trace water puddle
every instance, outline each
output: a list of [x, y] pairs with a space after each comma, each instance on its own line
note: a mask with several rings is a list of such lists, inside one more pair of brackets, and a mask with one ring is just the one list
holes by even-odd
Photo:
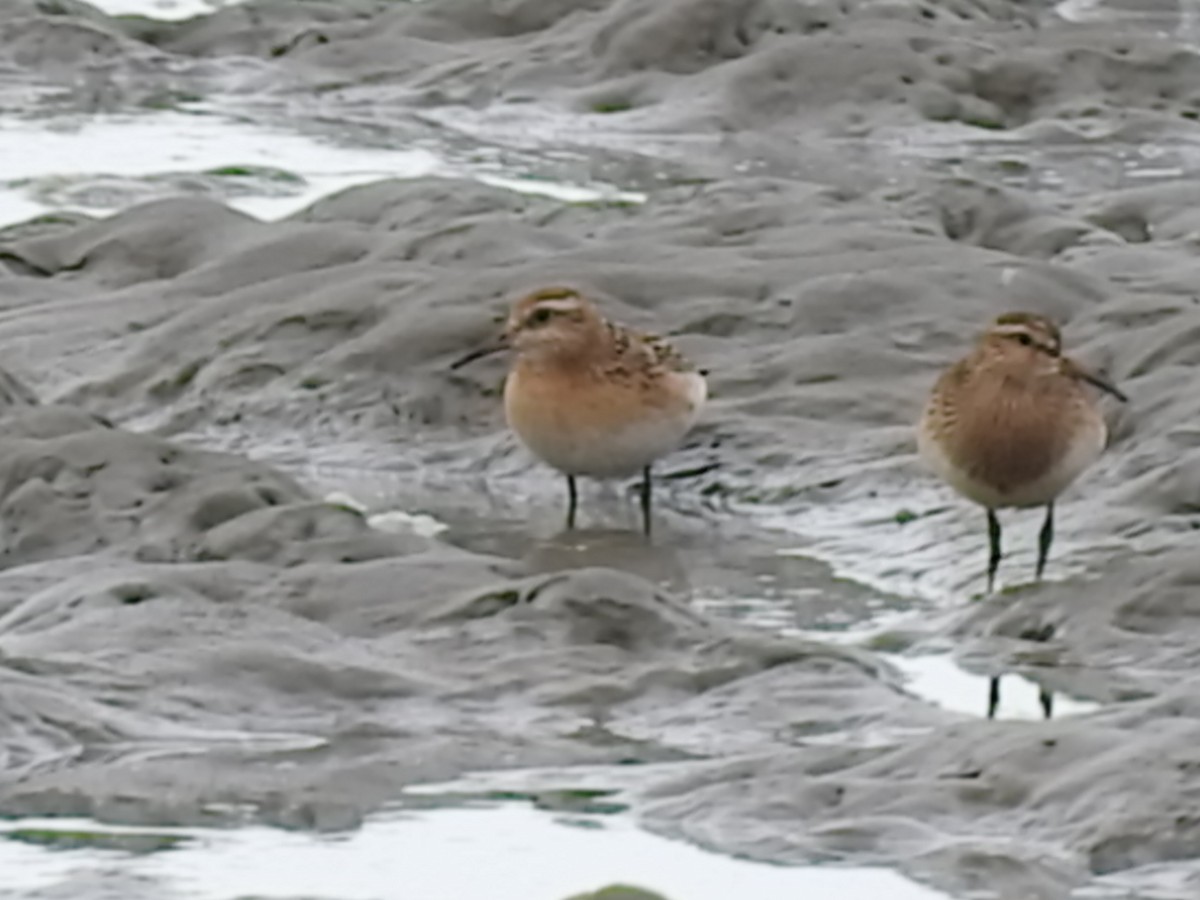
[[[889, 656], [889, 661], [906, 676], [906, 691], [946, 710], [976, 716], [985, 716], [990, 679], [965, 671], [948, 653], [914, 656]], [[1039, 685], [1019, 674], [1005, 674], [1001, 680], [1001, 700], [995, 715], [1001, 719], [1038, 720], [1043, 718]], [[1055, 694], [1054, 699], [1054, 718], [1090, 713], [1100, 708], [1100, 704]]]
[[1164, 37], [1171, 37], [1180, 42], [1195, 47], [1200, 36], [1199, 21], [1200, 9], [1194, 0], [1163, 2], [1159, 0], [1141, 0], [1137, 4], [1118, 0], [1062, 0], [1053, 6], [1054, 13], [1067, 22], [1075, 24], [1108, 23]]
[[[806, 506], [802, 515], [794, 512], [761, 515], [759, 520], [794, 537], [793, 545], [775, 551], [784, 558], [818, 559], [830, 567], [834, 583], [852, 583], [876, 598], [874, 608], [844, 628], [829, 622], [812, 622], [801, 625], [805, 637], [860, 646], [882, 654], [907, 677], [908, 692], [946, 710], [981, 717], [987, 714], [990, 678], [965, 670], [943, 642], [936, 645], [929, 640], [943, 626], [984, 595], [986, 539], [975, 509], [957, 502], [930, 478], [928, 485], [905, 484], [905, 493]], [[1111, 536], [1091, 534], [1084, 509], [1065, 505], [1060, 512], [1049, 581], [1064, 580], [1083, 574], [1112, 556]], [[1039, 517], [1012, 512], [1005, 515], [1006, 553], [999, 573], [998, 588], [1009, 592], [1031, 588]], [[1043, 718], [1038, 683], [1017, 672], [1004, 672], [996, 718], [1029, 720]], [[1093, 712], [1100, 704], [1054, 694], [1054, 718]]]
[[306, 897], [345, 900], [560, 900], [615, 884], [635, 885], [671, 900], [722, 900], [741, 895], [764, 898], [791, 896], [837, 897], [841, 900], [945, 900], [946, 896], [881, 868], [786, 868], [719, 856], [639, 830], [629, 817], [578, 812], [558, 814], [514, 802], [478, 802], [464, 807], [398, 811], [376, 817], [355, 832], [326, 836], [256, 827], [227, 830], [115, 827], [86, 820], [34, 819], [4, 822], [0, 830], [0, 870], [5, 873], [0, 900], [16, 900], [20, 892], [39, 891], [86, 900], [107, 896], [134, 898], [170, 896], [182, 900]]
[[10, 118], [0, 124], [0, 226], [21, 221], [54, 209], [106, 215], [134, 204], [184, 194], [209, 196], [263, 219], [273, 219], [292, 214], [321, 197], [350, 187], [388, 178], [467, 177], [496, 187], [573, 202], [641, 203], [646, 196], [601, 184], [573, 184], [507, 174], [493, 165], [456, 163], [425, 147], [379, 148], [345, 145], [203, 111], [198, 105], [195, 111], [178, 110], [126, 115], [109, 114], [39, 120]]
[[[775, 632], [824, 642], [866, 648], [881, 654], [904, 675], [906, 692], [947, 711], [978, 717], [986, 717], [990, 683], [989, 677], [965, 670], [950, 652], [909, 652], [910, 643], [921, 635], [919, 620], [928, 617], [937, 604], [873, 589], [846, 576], [833, 576], [814, 571], [826, 567], [794, 550], [778, 555], [789, 567], [772, 567], [774, 572], [790, 572], [791, 577], [765, 576], [769, 593], [754, 595], [697, 598], [694, 605], [710, 613]], [[1001, 698], [994, 717], [1001, 719], [1034, 720], [1044, 718], [1039, 684], [1018, 673], [1004, 673], [1001, 679]], [[1090, 713], [1100, 708], [1098, 703], [1054, 694], [1054, 718]]]
[[[868, 648], [880, 654], [902, 674], [906, 693], [947, 711], [981, 718], [986, 716], [990, 686], [990, 677], [969, 672], [948, 652], [906, 652], [903, 647], [912, 635], [906, 634], [906, 626], [923, 611], [907, 612], [892, 610], [861, 626], [844, 630], [808, 629], [784, 629], [784, 633], [798, 634], [813, 640]], [[1001, 677], [1000, 701], [994, 718], [1009, 720], [1039, 720], [1043, 718], [1040, 685], [1019, 673], [1004, 673]], [[1100, 704], [1055, 693], [1053, 699], [1053, 716], [1058, 718], [1089, 713], [1101, 708]]]
[[88, 0], [93, 6], [110, 15], [141, 15], [162, 20], [179, 20], [212, 13], [226, 7], [237, 5], [245, 0]]
[[0, 169], [6, 176], [0, 184], [0, 223], [15, 222], [56, 208], [96, 213], [114, 212], [131, 204], [183, 193], [202, 193], [222, 199], [246, 212], [266, 218], [282, 216], [303, 208], [319, 196], [357, 184], [389, 177], [414, 177], [435, 172], [440, 161], [432, 154], [419, 150], [384, 152], [326, 146], [298, 135], [239, 124], [213, 117], [170, 112], [131, 116], [102, 115], [48, 122], [13, 120], [0, 123]]
[[[476, 508], [459, 515], [421, 511], [400, 503], [376, 482], [374, 491], [356, 483], [353, 488], [327, 490], [326, 501], [358, 510], [376, 529], [438, 538], [468, 550], [522, 560], [531, 574], [591, 567], [607, 567], [627, 571], [690, 600], [694, 608], [712, 616], [778, 634], [869, 649], [882, 655], [906, 677], [905, 688], [910, 694], [947, 711], [979, 717], [986, 716], [990, 678], [965, 670], [951, 653], [910, 649], [922, 632], [918, 621], [947, 606], [946, 596], [928, 599], [885, 591], [880, 584], [867, 584], [797, 549], [772, 547], [759, 535], [750, 546], [727, 535], [716, 545], [704, 537], [673, 535], [664, 545], [649, 543], [635, 530], [581, 528], [544, 537], [530, 535], [527, 520], [506, 518], [500, 509], [484, 515]], [[1039, 684], [1018, 673], [1003, 674], [997, 719], [1035, 720], [1043, 718]], [[1101, 707], [1096, 703], [1054, 694], [1054, 717], [1087, 714]]]

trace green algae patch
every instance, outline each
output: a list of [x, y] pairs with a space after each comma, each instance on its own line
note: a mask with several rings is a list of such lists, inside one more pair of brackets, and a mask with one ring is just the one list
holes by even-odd
[[175, 848], [188, 841], [188, 837], [151, 832], [119, 832], [51, 829], [47, 828], [16, 828], [2, 833], [4, 838], [11, 841], [44, 847], [55, 850], [70, 850], [87, 849], [110, 850], [139, 854], [147, 854]]
[[274, 167], [253, 165], [225, 165], [204, 170], [201, 174], [222, 178], [252, 178], [270, 182], [298, 185], [306, 184], [305, 179], [296, 173]]
[[576, 895], [565, 899], [567, 900], [668, 900], [663, 895], [632, 886], [624, 885], [612, 885], [594, 892]]
[[627, 805], [610, 801], [604, 799], [617, 792], [609, 790], [581, 789], [556, 789], [537, 792], [533, 799], [535, 807], [546, 811], [605, 815], [622, 813], [628, 809]]

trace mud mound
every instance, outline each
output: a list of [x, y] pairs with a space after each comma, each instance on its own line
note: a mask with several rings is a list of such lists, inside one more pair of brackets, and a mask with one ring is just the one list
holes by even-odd
[[0, 519], [3, 523], [1, 560], [6, 567], [54, 557], [93, 553], [115, 545], [125, 547], [141, 558], [175, 559], [187, 555], [203, 533], [253, 510], [298, 501], [305, 495], [293, 481], [270, 470], [225, 455], [179, 447], [154, 438], [107, 427], [79, 411], [67, 408], [35, 407], [27, 412], [11, 413], [2, 420], [7, 436], [0, 449]]
[[[1036, 6], [1006, 2], [805, 3], [723, 0], [595, 0], [586, 4], [542, 0], [497, 6], [481, 0], [406, 5], [367, 0], [296, 4], [274, 0], [255, 0], [180, 23], [105, 16], [82, 3], [11, 3], [0, 21], [0, 44], [16, 63], [63, 83], [87, 72], [87, 86], [73, 86], [71, 101], [92, 108], [168, 104], [215, 89], [292, 91], [298, 85], [353, 89], [394, 105], [397, 83], [412, 108], [495, 105], [499, 110], [532, 101], [609, 119], [605, 127], [641, 131], [775, 130], [804, 120], [839, 133], [864, 133], [889, 125], [951, 120], [986, 129], [1015, 129], [1033, 122], [1065, 123], [1086, 134], [1116, 123], [1170, 129], [1198, 114], [1194, 57], [1173, 42], [1131, 30], [1070, 26]], [[229, 62], [236, 56], [263, 60], [263, 68]]]
[[125, 27], [140, 39], [172, 53], [210, 57], [237, 51], [281, 62], [291, 76], [339, 83], [409, 81], [420, 105], [516, 103], [533, 97], [586, 113], [613, 114], [639, 129], [670, 120], [672, 129], [772, 128], [786, 121], [817, 119], [834, 128], [872, 129], [887, 122], [955, 121], [986, 128], [1014, 128], [1039, 119], [1087, 120], [1137, 109], [1169, 119], [1195, 114], [1194, 59], [1170, 42], [1110, 31], [1068, 29], [1028, 4], [1001, 2], [804, 3], [721, 0], [596, 0], [590, 3], [528, 2], [497, 6], [478, 0], [420, 5], [362, 2], [345, 4], [249, 3], [188, 23]]
[[[112, 563], [54, 582], [11, 609], [0, 622], [9, 726], [4, 744], [13, 775], [2, 792], [8, 812], [88, 815], [139, 822], [212, 822], [215, 807], [237, 796], [257, 805], [263, 818], [296, 827], [344, 827], [415, 781], [450, 777], [466, 769], [565, 762], [647, 762], [772, 743], [775, 724], [763, 719], [754, 730], [701, 724], [704, 709], [748, 723], [757, 717], [742, 703], [769, 685], [823, 702], [830, 716], [850, 683], [884, 716], [898, 701], [885, 672], [861, 654], [735, 632], [675, 605], [633, 577], [598, 569], [501, 584], [476, 557], [431, 550], [361, 565], [309, 562], [280, 577], [269, 567], [244, 563], [152, 565]], [[130, 748], [159, 747], [151, 760]], [[61, 764], [86, 749], [88, 758], [69, 766]], [[0, 593], [12, 586], [0, 575]]]
[[[1140, 704], [1100, 722], [1069, 722], [1036, 729], [965, 725], [901, 747], [848, 753], [814, 748], [758, 762], [729, 763], [655, 790], [647, 818], [654, 828], [709, 845], [775, 860], [811, 862], [851, 857], [883, 864], [905, 864], [910, 873], [937, 873], [938, 883], [965, 894], [999, 888], [1002, 896], [1061, 897], [1074, 886], [1115, 871], [1191, 857], [1197, 824], [1177, 786], [1195, 764], [1196, 719], [1159, 720], [1152, 741], [1132, 738], [1145, 727], [1150, 708]], [[1195, 691], [1191, 683], [1179, 695]]]

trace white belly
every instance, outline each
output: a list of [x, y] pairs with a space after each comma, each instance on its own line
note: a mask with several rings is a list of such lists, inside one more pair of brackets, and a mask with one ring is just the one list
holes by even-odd
[[654, 461], [678, 448], [690, 427], [691, 421], [661, 420], [635, 423], [619, 430], [600, 435], [536, 434], [517, 434], [527, 447], [545, 462], [566, 474], [599, 478], [619, 478], [639, 473]]
[[604, 479], [625, 477], [637, 474], [658, 459], [678, 448], [697, 419], [707, 396], [706, 380], [697, 373], [673, 373], [674, 385], [687, 393], [687, 402], [678, 404], [670, 411], [646, 408], [622, 421], [609, 421], [602, 427], [588, 427], [585, 423], [572, 427], [548, 427], [542, 422], [523, 422], [519, 419], [510, 419], [510, 425], [523, 444], [544, 462], [566, 474]]

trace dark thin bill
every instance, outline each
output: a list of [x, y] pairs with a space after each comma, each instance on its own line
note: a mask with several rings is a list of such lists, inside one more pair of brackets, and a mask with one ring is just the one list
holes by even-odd
[[470, 352], [463, 357], [451, 364], [450, 369], [454, 370], [478, 359], [505, 350], [506, 346], [501, 344], [491, 346], [487, 346]]
[[1110, 394], [1123, 402], [1128, 402], [1128, 397], [1114, 385], [1106, 380], [1089, 372], [1079, 370], [1079, 376], [1081, 379], [1103, 391]]

